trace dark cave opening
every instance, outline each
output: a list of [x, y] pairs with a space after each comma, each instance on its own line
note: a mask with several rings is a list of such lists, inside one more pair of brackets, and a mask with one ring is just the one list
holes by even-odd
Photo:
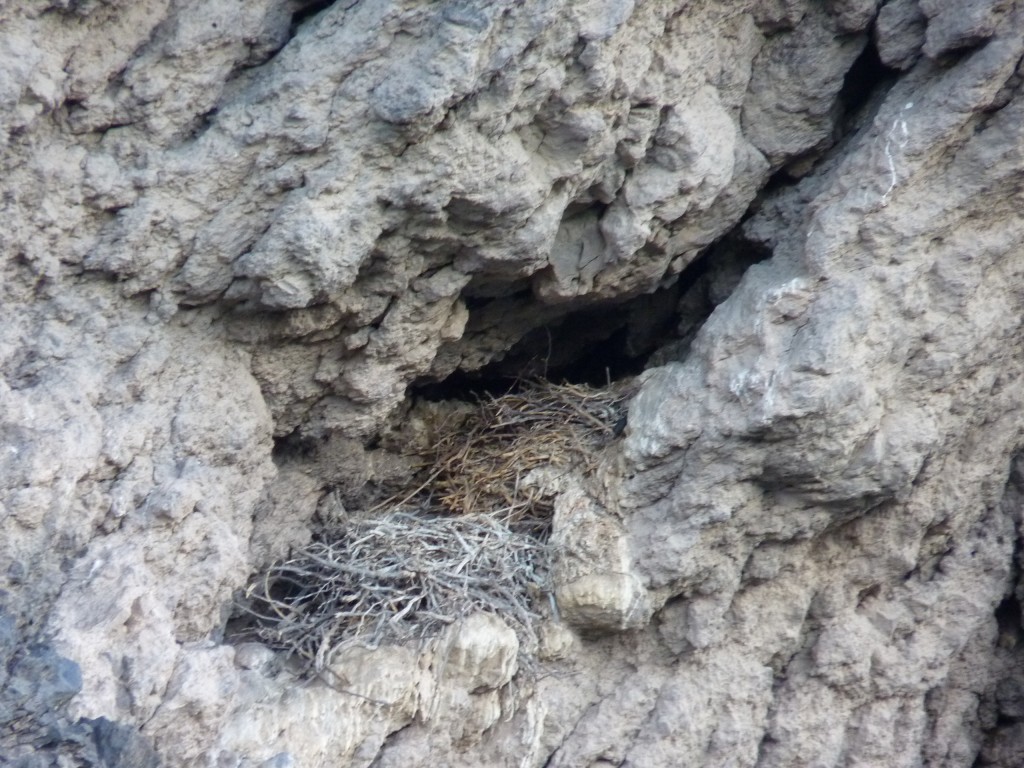
[[996, 609], [995, 616], [999, 632], [999, 642], [1016, 648], [1024, 637], [1024, 627], [1022, 627], [1022, 607], [1015, 594], [1009, 594]]
[[[621, 302], [592, 306], [562, 315], [525, 333], [504, 355], [475, 370], [457, 370], [442, 380], [420, 380], [409, 388], [409, 396], [434, 401], [455, 399], [469, 400], [502, 394], [516, 389], [524, 381], [543, 379], [554, 382], [602, 387], [639, 374], [650, 365], [684, 358], [691, 341], [718, 304], [728, 298], [749, 266], [770, 257], [771, 253], [761, 245], [749, 242], [736, 230], [703, 252], [667, 287]], [[489, 300], [477, 298], [466, 301], [471, 313], [485, 308]]]
[[294, 0], [290, 26], [290, 37], [293, 37], [301, 23], [307, 19], [334, 5], [335, 0]]
[[844, 77], [844, 81], [839, 97], [847, 112], [855, 111], [867, 102], [871, 94], [884, 79], [894, 73], [882, 63], [877, 48], [873, 43], [869, 42], [864, 48]]
[[307, 461], [315, 456], [318, 443], [317, 439], [303, 433], [299, 427], [287, 434], [276, 436], [273, 441], [272, 458], [277, 465], [294, 461]]
[[862, 113], [873, 103], [880, 103], [879, 96], [887, 92], [897, 78], [898, 72], [888, 67], [882, 62], [876, 45], [870, 39], [846, 74], [838, 99], [842, 111], [839, 121], [840, 134], [845, 134], [854, 129], [861, 123]]
[[[502, 356], [479, 369], [471, 371], [457, 370], [441, 381], [425, 381], [414, 384], [410, 389], [411, 396], [431, 400], [468, 399], [502, 394], [516, 389], [521, 382], [538, 379], [600, 387], [615, 381], [637, 375], [645, 368], [648, 358], [655, 348], [673, 336], [678, 322], [676, 315], [679, 298], [685, 283], [681, 280], [668, 287], [623, 303], [594, 306], [561, 316], [529, 331]], [[702, 258], [693, 268], [701, 273], [707, 267]]]
[[766, 197], [779, 190], [794, 185], [800, 181], [799, 175], [794, 173], [792, 165], [786, 165], [774, 172], [769, 178], [758, 194], [756, 205], [763, 201]]
[[620, 305], [601, 310], [591, 309], [560, 318], [528, 332], [503, 358], [474, 371], [457, 370], [441, 381], [428, 381], [416, 384], [410, 390], [411, 395], [429, 400], [470, 399], [485, 395], [498, 395], [514, 390], [524, 381], [542, 379], [559, 382], [604, 386], [613, 381], [637, 375], [644, 369], [648, 353], [631, 353], [629, 329], [619, 319], [626, 310]]

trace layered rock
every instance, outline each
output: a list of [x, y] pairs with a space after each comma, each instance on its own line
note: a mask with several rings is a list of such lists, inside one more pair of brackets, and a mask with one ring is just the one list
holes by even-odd
[[[546, 2], [196, 3], [40, 2], [0, 8], [3, 275], [0, 279], [0, 476], [10, 701], [3, 699], [5, 757], [48, 765], [44, 729], [65, 729], [54, 749], [83, 762], [161, 759], [168, 765], [429, 765], [638, 765], [1017, 765], [1022, 760], [1018, 543], [1022, 285], [1020, 200], [1022, 11], [1015, 2]], [[326, 494], [392, 471], [376, 442], [415, 384], [530, 355], [551, 360], [550, 334], [586, 316], [588, 345], [651, 333], [657, 295], [676, 300], [680, 336], [710, 316], [693, 339], [665, 340], [641, 380], [624, 435], [606, 448], [598, 475], [566, 483], [556, 505], [554, 591], [565, 611], [541, 633], [538, 670], [516, 672], [517, 638], [495, 618], [477, 615], [422, 648], [363, 650], [338, 662], [337, 680], [300, 685], [265, 649], [222, 643], [233, 594], [262, 565], [309, 538], [313, 513]], [[53, 689], [25, 687], [31, 660], [58, 674]]]

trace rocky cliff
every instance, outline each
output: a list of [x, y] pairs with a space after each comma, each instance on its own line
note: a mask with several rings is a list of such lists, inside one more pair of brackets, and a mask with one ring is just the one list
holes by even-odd
[[[0, 759], [14, 766], [636, 766], [1016, 766], [1024, 764], [1024, 662], [1019, 555], [1024, 482], [1024, 191], [1024, 6], [1014, 0], [443, 0], [7, 0], [0, 3], [0, 657]], [[473, 396], [518, 376], [623, 392], [628, 413], [585, 411], [600, 438], [557, 473], [538, 466], [513, 487], [542, 487], [548, 518], [528, 633], [501, 612], [464, 611], [436, 633], [402, 644], [324, 644], [314, 675], [301, 673], [283, 651], [233, 632], [260, 573], [341, 527], [388, 517], [387, 499], [425, 499], [421, 462], [438, 420], [473, 408]]]

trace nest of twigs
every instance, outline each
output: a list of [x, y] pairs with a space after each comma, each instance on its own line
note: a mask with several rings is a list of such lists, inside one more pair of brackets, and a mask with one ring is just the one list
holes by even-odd
[[547, 577], [544, 544], [528, 532], [512, 530], [505, 521], [484, 515], [442, 517], [399, 511], [378, 519], [357, 521], [337, 532], [337, 538], [312, 544], [294, 558], [275, 565], [251, 587], [260, 620], [258, 635], [275, 647], [290, 651], [318, 671], [325, 669], [335, 651], [354, 643], [375, 646], [383, 642], [400, 642], [430, 636], [463, 617], [479, 610], [499, 614], [520, 631], [530, 635], [537, 615], [530, 604], [531, 596], [544, 591]]
[[549, 601], [547, 537], [554, 497], [552, 478], [569, 471], [592, 471], [598, 450], [621, 430], [625, 391], [534, 381], [504, 395], [482, 399], [474, 413], [440, 421], [434, 428], [424, 468], [415, 486], [322, 533], [319, 540], [283, 562], [276, 563], [249, 586], [244, 607], [256, 620], [246, 634], [303, 659], [311, 670], [322, 672], [337, 651], [352, 644], [375, 645], [428, 637], [475, 611], [498, 614], [516, 630], [526, 648], [535, 645], [534, 623]]
[[513, 520], [549, 521], [556, 484], [534, 474], [534, 470], [580, 471], [586, 474], [593, 470], [600, 448], [622, 430], [626, 397], [624, 389], [533, 381], [517, 390], [481, 401], [477, 413], [459, 423], [439, 425], [431, 454], [431, 466], [425, 487], [430, 491], [431, 506], [457, 514], [498, 513]]

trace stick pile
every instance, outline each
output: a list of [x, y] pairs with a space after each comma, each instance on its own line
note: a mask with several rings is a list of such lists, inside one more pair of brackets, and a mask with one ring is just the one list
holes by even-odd
[[456, 431], [442, 431], [435, 445], [431, 485], [433, 504], [455, 514], [500, 513], [512, 520], [550, 520], [553, 504], [552, 491], [524, 481], [532, 470], [549, 467], [565, 471], [577, 468], [586, 473], [594, 468], [598, 449], [614, 436], [616, 425], [624, 412], [625, 394], [619, 390], [538, 381], [528, 383], [519, 390], [482, 401], [477, 416]]
[[479, 610], [500, 614], [522, 632], [530, 632], [536, 616], [529, 603], [530, 595], [543, 591], [546, 580], [546, 545], [528, 532], [512, 530], [504, 521], [484, 515], [454, 517], [397, 511], [381, 518], [350, 523], [330, 540], [313, 543], [290, 560], [274, 565], [261, 579], [250, 586], [248, 597], [255, 598], [250, 610], [257, 615], [256, 635], [273, 647], [292, 652], [320, 673], [330, 662], [333, 652], [356, 641], [370, 646], [431, 636], [462, 617]]
[[554, 493], [528, 478], [530, 471], [550, 467], [560, 471], [591, 471], [597, 450], [613, 437], [627, 398], [622, 391], [538, 382], [480, 403], [478, 414], [440, 426], [418, 485], [332, 530], [288, 560], [276, 564], [249, 585], [242, 608], [256, 619], [244, 634], [305, 660], [308, 671], [324, 672], [337, 650], [358, 643], [371, 646], [428, 637], [474, 611], [500, 614], [519, 634], [525, 648], [535, 644], [534, 622], [538, 619], [537, 599], [549, 594], [547, 539]]

